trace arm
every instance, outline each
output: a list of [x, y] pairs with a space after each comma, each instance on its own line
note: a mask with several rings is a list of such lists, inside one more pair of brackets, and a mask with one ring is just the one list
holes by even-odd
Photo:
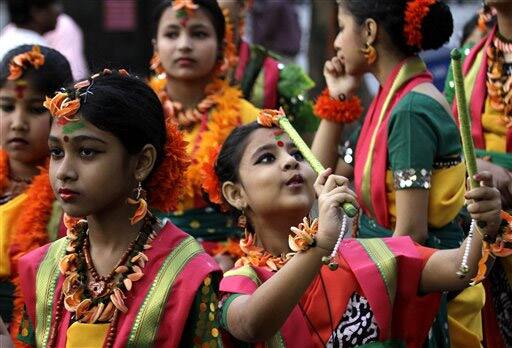
[[396, 225], [393, 236], [405, 236], [409, 235], [413, 240], [420, 244], [424, 243], [428, 237], [428, 211], [429, 191], [424, 189], [408, 189], [396, 191]]
[[475, 175], [475, 179], [481, 182], [482, 187], [477, 188], [466, 193], [465, 199], [475, 201], [468, 205], [468, 211], [473, 219], [484, 222], [485, 228], [477, 228], [481, 231], [475, 231], [468, 259], [469, 272], [467, 276], [460, 279], [456, 273], [458, 271], [468, 239], [457, 249], [446, 250], [438, 251], [431, 256], [422, 272], [420, 288], [422, 292], [426, 293], [430, 292], [459, 290], [468, 286], [470, 280], [476, 273], [478, 269], [478, 263], [482, 255], [482, 234], [495, 235], [499, 229], [501, 205], [499, 191], [492, 187], [492, 177], [488, 171]]
[[341, 212], [340, 208], [344, 202], [350, 202], [357, 205], [353, 192], [347, 188], [348, 179], [335, 176], [331, 176], [326, 180], [331, 171], [327, 170], [319, 176], [315, 185], [317, 192], [322, 192], [319, 196], [319, 227], [316, 239], [316, 246], [305, 252], [296, 254], [289, 262], [272, 277], [264, 283], [252, 295], [243, 295], [236, 298], [227, 309], [227, 321], [228, 331], [239, 340], [247, 342], [265, 341], [277, 332], [284, 323], [293, 309], [298, 303], [312, 281], [318, 273], [322, 265], [321, 257], [329, 255], [337, 239], [341, 226]]
[[[338, 161], [338, 154], [337, 149], [340, 142], [344, 127], [344, 123], [337, 123], [326, 120], [322, 120], [314, 138], [312, 146], [312, 150], [315, 155], [324, 166], [328, 168], [336, 168], [336, 172], [345, 177], [352, 178], [353, 174], [352, 168], [342, 161]], [[344, 66], [338, 58], [334, 58], [326, 62], [324, 66], [324, 74], [331, 98], [337, 99], [340, 95], [344, 95], [348, 99], [355, 94], [360, 84], [361, 80], [360, 76], [346, 75]]]

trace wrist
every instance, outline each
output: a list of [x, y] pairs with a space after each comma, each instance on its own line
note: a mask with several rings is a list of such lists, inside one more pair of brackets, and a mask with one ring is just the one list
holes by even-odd
[[358, 119], [362, 113], [362, 108], [360, 99], [356, 96], [348, 96], [343, 93], [335, 97], [332, 97], [327, 89], [321, 93], [316, 102], [314, 108], [314, 112], [317, 117], [337, 123], [350, 123]]

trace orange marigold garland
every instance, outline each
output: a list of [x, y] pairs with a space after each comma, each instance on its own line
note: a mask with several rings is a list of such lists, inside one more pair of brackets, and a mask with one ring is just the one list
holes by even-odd
[[329, 95], [328, 89], [325, 89], [318, 98], [314, 107], [314, 113], [320, 118], [339, 123], [349, 123], [358, 119], [362, 113], [362, 108], [360, 99], [356, 96], [354, 96], [344, 101], [336, 100]]
[[9, 76], [6, 78], [9, 80], [16, 80], [20, 78], [23, 74], [24, 69], [27, 69], [28, 65], [30, 65], [36, 69], [40, 69], [38, 68], [45, 64], [45, 58], [41, 51], [39, 46], [34, 45], [31, 51], [25, 52], [14, 56], [9, 64]]
[[52, 213], [52, 206], [55, 199], [50, 183], [47, 169], [41, 169], [41, 173], [35, 177], [32, 183], [26, 191], [28, 198], [24, 204], [23, 211], [15, 227], [11, 236], [10, 248], [11, 266], [11, 280], [15, 287], [14, 298], [13, 318], [10, 329], [12, 337], [16, 347], [27, 347], [16, 339], [22, 318], [24, 302], [20, 287], [20, 278], [17, 270], [17, 266], [20, 258], [28, 252], [48, 243], [48, 236], [47, 225]]
[[0, 194], [3, 194], [4, 190], [6, 189], [8, 185], [9, 169], [9, 160], [7, 152], [4, 150], [0, 149]]
[[280, 256], [273, 256], [271, 253], [256, 245], [256, 236], [246, 230], [245, 235], [240, 241], [240, 248], [244, 254], [235, 262], [235, 267], [240, 267], [246, 265], [250, 265], [256, 267], [262, 267], [270, 271], [277, 271], [283, 267], [296, 253], [303, 252], [307, 250], [315, 245], [315, 236], [318, 230], [318, 220], [315, 219], [310, 223], [309, 219], [305, 217], [302, 223], [295, 227], [291, 228], [292, 234], [289, 235], [289, 246], [292, 252], [284, 254]]
[[407, 44], [412, 47], [415, 47], [421, 50], [423, 38], [421, 28], [422, 30], [422, 22], [429, 12], [430, 6], [437, 2], [434, 0], [412, 0], [407, 2], [406, 6], [405, 15], [404, 35], [405, 35]]

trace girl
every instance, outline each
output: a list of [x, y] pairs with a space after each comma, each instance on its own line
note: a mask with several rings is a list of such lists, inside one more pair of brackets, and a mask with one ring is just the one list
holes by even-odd
[[19, 337], [33, 345], [55, 347], [80, 347], [87, 341], [88, 347], [153, 346], [187, 346], [215, 342], [218, 332], [213, 321], [209, 320], [216, 307], [215, 285], [217, 265], [192, 238], [171, 224], [162, 225], [148, 210], [148, 206], [161, 211], [168, 211], [176, 205], [184, 179], [187, 160], [183, 141], [173, 122], [165, 123], [163, 109], [156, 95], [142, 80], [128, 76], [127, 71], [113, 72], [107, 69], [46, 100], [45, 105], [54, 116], [49, 139], [50, 155], [50, 178], [53, 190], [66, 213], [67, 237], [31, 252], [19, 260], [27, 314]]
[[[512, 1], [487, 0], [482, 18], [491, 18], [495, 13], [497, 22], [489, 34], [470, 50], [463, 51], [466, 56], [463, 67], [464, 81], [466, 85], [468, 105], [472, 119], [472, 132], [478, 158], [477, 163], [480, 170], [486, 170], [492, 172], [495, 184], [501, 193], [503, 207], [508, 210], [512, 209], [512, 56]], [[490, 347], [503, 347], [512, 345], [512, 332], [508, 315], [512, 310], [512, 256], [500, 259], [485, 285], [488, 299], [484, 311], [484, 323], [486, 344]], [[453, 97], [454, 83], [451, 76], [447, 79], [447, 88], [445, 92], [450, 102], [453, 101], [453, 111], [457, 120], [458, 116], [456, 101]]]
[[[223, 76], [236, 57], [231, 32], [226, 30], [225, 17], [215, 0], [199, 0], [195, 1], [175, 0], [162, 2], [156, 10], [155, 22], [156, 26], [153, 42], [155, 55], [151, 66], [158, 75], [150, 83], [157, 93], [169, 117], [178, 122], [185, 139], [189, 144], [186, 150], [193, 160], [186, 174], [186, 183], [185, 194], [178, 209], [170, 218], [175, 224], [195, 237], [207, 241], [215, 241], [224, 240], [235, 233], [231, 220], [212, 207], [204, 197], [204, 193], [201, 187], [203, 180], [201, 174], [202, 168], [209, 158], [211, 149], [221, 145], [233, 127], [255, 120], [258, 110], [243, 99], [241, 91], [228, 85]], [[202, 245], [211, 253], [218, 244], [206, 242]]]
[[[240, 267], [225, 273], [220, 287], [223, 297], [220, 315], [221, 325], [229, 334], [225, 340], [235, 346], [262, 346], [311, 347], [335, 346], [352, 347], [368, 344], [373, 347], [421, 346], [436, 312], [441, 291], [459, 289], [467, 286], [469, 277], [461, 278], [455, 275], [466, 244], [457, 249], [439, 251], [419, 246], [408, 237], [360, 240], [354, 239], [344, 241], [335, 257], [339, 268], [322, 266], [322, 259], [331, 253], [341, 229], [340, 207], [345, 202], [357, 204], [353, 193], [347, 188], [348, 180], [327, 170], [316, 179], [315, 188], [319, 204], [319, 224], [304, 222], [288, 237], [290, 226], [296, 226], [310, 210], [316, 197], [313, 189], [314, 173], [288, 138], [276, 129], [262, 128], [254, 123], [236, 129], [225, 142], [215, 165], [215, 172], [225, 201], [247, 218], [247, 232], [240, 244], [245, 254], [236, 264]], [[483, 173], [476, 176], [483, 186], [466, 193], [465, 198], [476, 201], [467, 207], [474, 218], [486, 222], [486, 227], [478, 231], [484, 234], [494, 235], [499, 227], [500, 200], [497, 190], [486, 186], [492, 185], [490, 174]], [[470, 274], [476, 270], [476, 264], [481, 255], [482, 237], [477, 233], [470, 247], [469, 260]]]
[[[461, 158], [460, 136], [451, 116], [448, 103], [432, 83], [432, 79], [418, 53], [423, 50], [438, 48], [448, 40], [453, 30], [453, 21], [449, 8], [441, 1], [431, 0], [369, 1], [343, 0], [339, 2], [338, 19], [340, 30], [334, 43], [337, 55], [325, 64], [324, 71], [328, 89], [316, 104], [317, 113], [323, 118], [312, 147], [313, 151], [325, 166], [335, 168], [337, 173], [354, 180], [358, 200], [362, 208], [358, 236], [365, 238], [409, 235], [417, 242], [439, 249], [458, 248], [465, 235], [459, 223], [458, 215], [462, 208], [465, 183], [465, 170]], [[353, 120], [357, 104], [354, 95], [364, 73], [372, 73], [382, 86], [369, 109], [361, 128], [352, 135], [347, 148], [339, 158], [337, 149], [344, 123]], [[459, 299], [468, 310], [472, 323], [481, 323], [480, 311], [484, 301], [483, 286], [466, 289]], [[466, 318], [460, 314], [451, 316], [450, 332], [472, 332], [471, 341], [478, 346], [482, 329], [476, 325], [469, 327], [462, 323]], [[432, 339], [445, 348], [449, 346], [445, 314], [440, 314]]]
[[[295, 129], [303, 135], [308, 134], [311, 138], [318, 125], [318, 120], [313, 113], [313, 103], [307, 99], [307, 93], [315, 84], [302, 68], [295, 64], [284, 64], [278, 55], [259, 45], [250, 45], [243, 37], [245, 26], [245, 19], [252, 4], [244, 0], [218, 0], [219, 5], [228, 12], [230, 21], [233, 25], [234, 31], [234, 41], [237, 48], [239, 58], [237, 63], [229, 73], [229, 78], [239, 84], [245, 98], [249, 100], [258, 107], [266, 109], [276, 109], [282, 106], [290, 119]], [[267, 15], [280, 16], [279, 12]]]
[[17, 263], [20, 256], [29, 251], [56, 239], [61, 215], [49, 183], [46, 162], [48, 158], [47, 141], [50, 124], [50, 114], [42, 105], [45, 96], [63, 84], [70, 83], [72, 79], [69, 63], [61, 53], [49, 48], [27, 45], [22, 45], [10, 51], [1, 63], [0, 72], [0, 107], [1, 111], [0, 126], [0, 264], [0, 314], [15, 337], [17, 333], [23, 308], [23, 300], [19, 286], [19, 275], [17, 271]]

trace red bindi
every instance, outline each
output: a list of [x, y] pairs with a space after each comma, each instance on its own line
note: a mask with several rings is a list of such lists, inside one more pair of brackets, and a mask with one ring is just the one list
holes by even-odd
[[69, 137], [68, 136], [64, 136], [63, 138], [64, 142], [67, 142], [65, 143], [69, 142]]
[[277, 140], [277, 145], [280, 147], [284, 147], [284, 142], [280, 140], [278, 142]]

